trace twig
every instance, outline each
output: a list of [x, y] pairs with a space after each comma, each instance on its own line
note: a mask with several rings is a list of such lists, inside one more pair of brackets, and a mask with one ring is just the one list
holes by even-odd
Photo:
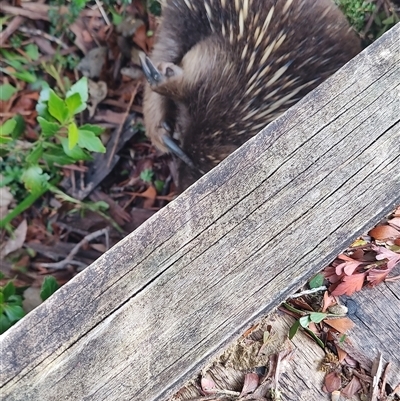
[[111, 25], [107, 15], [104, 10], [102, 4], [98, 1], [100, 0], [95, 0], [97, 6], [104, 20], [108, 27], [109, 26]]
[[384, 400], [384, 396], [386, 391], [385, 387], [386, 389], [387, 376], [389, 371], [391, 367], [391, 363], [389, 362], [388, 362], [384, 370], [382, 377], [382, 381], [380, 395], [380, 399]]
[[377, 357], [374, 361], [373, 364], [371, 371], [371, 375], [373, 379], [372, 384], [370, 390], [370, 401], [378, 401], [379, 387], [379, 382], [382, 374], [383, 362], [382, 354], [380, 352]]
[[21, 26], [17, 28], [19, 29], [18, 30], [23, 33], [34, 36], [39, 36], [43, 37], [48, 40], [54, 42], [64, 49], [68, 49], [70, 47], [67, 45], [58, 38], [54, 36], [42, 31], [38, 29], [33, 29], [22, 26]]
[[33, 265], [36, 267], [40, 267], [59, 270], [63, 269], [69, 264], [71, 264], [80, 267], [87, 267], [84, 263], [78, 261], [74, 261], [73, 258], [78, 252], [82, 246], [86, 244], [92, 240], [104, 234], [106, 238], [106, 248], [109, 249], [109, 238], [108, 236], [109, 232], [109, 228], [105, 228], [94, 232], [85, 236], [79, 243], [75, 245], [66, 258], [58, 262], [50, 263], [38, 263]]
[[21, 16], [15, 16], [17, 17], [13, 18], [7, 26], [7, 28], [3, 30], [0, 34], [0, 45], [3, 46], [7, 40], [21, 25], [25, 20], [26, 19]]
[[378, 0], [375, 9], [369, 19], [366, 26], [361, 34], [361, 37], [365, 38], [365, 37], [371, 26], [383, 3], [383, 0]]
[[136, 96], [140, 83], [138, 83], [134, 88], [128, 105], [123, 117], [123, 119], [120, 124], [117, 131], [115, 141], [108, 160], [107, 163], [107, 168], [110, 168], [111, 163], [116, 151], [123, 127], [128, 117], [130, 110], [131, 107]]
[[320, 287], [308, 290], [305, 290], [299, 293], [297, 293], [293, 295], [289, 296], [289, 298], [296, 298], [300, 297], [304, 295], [307, 295], [322, 291], [324, 291], [328, 288], [326, 286], [322, 286]]

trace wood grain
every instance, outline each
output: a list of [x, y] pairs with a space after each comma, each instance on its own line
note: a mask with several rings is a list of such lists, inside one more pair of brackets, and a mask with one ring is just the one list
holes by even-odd
[[370, 228], [400, 201], [400, 24], [344, 67], [336, 74], [232, 155], [183, 194], [118, 244], [1, 337], [1, 394], [4, 400], [164, 400], [211, 357], [258, 317], [273, 310], [280, 302], [330, 261], [358, 235]]

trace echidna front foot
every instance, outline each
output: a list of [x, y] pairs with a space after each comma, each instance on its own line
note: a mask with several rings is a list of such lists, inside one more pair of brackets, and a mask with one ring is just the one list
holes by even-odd
[[148, 56], [143, 53], [139, 53], [142, 69], [144, 73], [147, 80], [151, 87], [156, 86], [162, 82], [163, 81], [163, 77], [162, 75], [155, 66], [152, 62]]
[[177, 94], [177, 90], [183, 76], [183, 70], [178, 66], [170, 62], [160, 62], [157, 66], [151, 61], [149, 57], [142, 54], [140, 54], [140, 58], [143, 71], [152, 90], [162, 95], [174, 98]]

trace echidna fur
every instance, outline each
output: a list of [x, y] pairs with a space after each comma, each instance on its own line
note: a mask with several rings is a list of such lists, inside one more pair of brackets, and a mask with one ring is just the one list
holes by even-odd
[[[165, 0], [151, 60], [164, 76], [164, 81], [145, 87], [144, 114], [147, 134], [159, 149], [168, 151], [162, 138], [173, 133], [165, 129], [165, 122], [169, 123], [183, 150], [195, 163], [201, 171], [208, 171], [234, 150], [272, 121], [337, 70], [360, 51], [360, 41], [347, 22], [344, 16], [330, 0]], [[179, 184], [182, 190], [197, 178], [191, 168], [182, 164], [179, 171]]]

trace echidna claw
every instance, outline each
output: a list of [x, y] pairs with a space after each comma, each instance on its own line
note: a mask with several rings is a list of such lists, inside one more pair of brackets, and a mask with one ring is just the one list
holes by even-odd
[[143, 71], [147, 80], [151, 86], [155, 86], [159, 84], [163, 81], [163, 76], [160, 72], [155, 66], [148, 56], [141, 52], [140, 51], [139, 55]]
[[199, 170], [198, 169], [195, 165], [191, 159], [179, 146], [169, 135], [164, 135], [162, 139], [165, 145], [171, 153], [172, 153], [190, 167], [195, 170]]

